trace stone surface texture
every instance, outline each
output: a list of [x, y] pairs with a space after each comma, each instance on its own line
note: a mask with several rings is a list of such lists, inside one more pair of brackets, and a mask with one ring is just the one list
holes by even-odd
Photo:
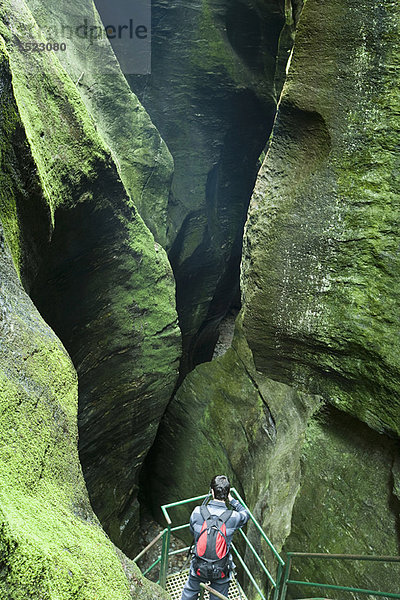
[[7, 52], [0, 37], [0, 130], [1, 150], [0, 217], [0, 455], [0, 596], [5, 600], [24, 600], [28, 598], [47, 600], [87, 600], [92, 597], [101, 600], [152, 600], [165, 598], [163, 592], [142, 578], [135, 565], [119, 553], [104, 532], [90, 504], [79, 460], [77, 438], [78, 378], [71, 360], [61, 342], [43, 319], [21, 284], [22, 273], [34, 273], [38, 263], [33, 258], [40, 256], [40, 243], [45, 237], [46, 221], [32, 219], [30, 236], [18, 224], [30, 210], [38, 209], [37, 217], [46, 213], [38, 175], [14, 97]]
[[[261, 521], [278, 549], [314, 552], [399, 555], [399, 341], [399, 139], [400, 9], [397, 2], [366, 0], [306, 1], [298, 23], [295, 43], [272, 134], [255, 187], [246, 224], [241, 275], [242, 305], [232, 346], [223, 356], [198, 367], [188, 376], [167, 411], [148, 465], [160, 475], [160, 496], [168, 499], [205, 493], [214, 472], [227, 472]], [[390, 564], [373, 566], [307, 561], [296, 572], [309, 580], [396, 592], [400, 586], [399, 571]], [[167, 481], [163, 452], [177, 448], [179, 466]], [[304, 589], [291, 590], [295, 599], [304, 595]], [[329, 592], [329, 598], [343, 598], [343, 592]]]
[[[6, 184], [13, 192], [2, 201], [2, 219], [14, 258], [35, 303], [42, 315], [61, 339], [71, 356], [79, 377], [80, 456], [92, 504], [103, 525], [113, 541], [130, 554], [134, 553], [138, 523], [137, 480], [142, 461], [153, 441], [158, 424], [175, 384], [180, 353], [180, 336], [175, 309], [173, 276], [165, 253], [144, 224], [122, 182], [110, 151], [99, 134], [75, 84], [57, 60], [56, 53], [23, 52], [19, 42], [44, 39], [25, 3], [6, 2], [1, 10], [1, 28], [10, 58], [13, 91], [27, 139], [13, 145], [15, 157], [9, 159]], [[24, 147], [28, 143], [35, 167], [24, 165]]]
[[148, 76], [128, 76], [129, 83], [151, 116], [173, 155], [175, 167], [168, 209], [169, 228], [167, 233], [169, 255], [177, 283], [177, 304], [183, 337], [182, 374], [190, 371], [194, 365], [211, 359], [218, 332], [218, 325], [231, 306], [239, 304], [239, 272], [243, 227], [250, 197], [259, 165], [259, 159], [271, 129], [291, 39], [294, 18], [288, 2], [286, 15], [284, 0], [259, 1], [255, 0], [196, 0], [192, 2], [156, 0], [152, 3], [152, 73]]
[[[58, 58], [76, 86], [103, 139], [109, 147], [126, 190], [157, 242], [165, 247], [166, 241], [168, 197], [173, 170], [173, 161], [165, 143], [136, 96], [129, 87], [108, 41], [105, 36], [92, 39], [90, 34], [96, 27], [96, 34], [103, 27], [94, 4], [90, 0], [61, 2], [54, 0], [28, 0], [27, 4], [46, 39], [52, 42], [65, 41], [66, 51], [58, 51]], [[86, 36], [78, 28], [87, 22], [88, 31]]]
[[332, 3], [306, 2], [298, 28], [295, 47], [268, 155], [260, 172], [246, 227], [242, 275], [244, 302], [244, 328], [258, 368], [272, 377], [324, 395], [330, 402], [362, 419], [375, 429], [395, 434], [399, 432], [399, 390], [400, 382], [398, 345], [399, 315], [398, 308], [400, 267], [398, 250], [399, 198], [399, 162], [398, 147], [400, 136], [398, 85], [399, 81], [399, 8], [397, 2], [347, 1]]

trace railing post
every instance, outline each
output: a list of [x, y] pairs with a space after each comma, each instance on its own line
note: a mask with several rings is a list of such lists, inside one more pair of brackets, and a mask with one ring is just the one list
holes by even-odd
[[291, 556], [288, 552], [288, 556], [285, 571], [284, 577], [282, 585], [282, 589], [281, 593], [280, 600], [285, 600], [286, 598], [287, 586], [287, 582], [289, 579], [290, 570], [291, 566]]
[[165, 590], [166, 584], [167, 573], [168, 567], [168, 560], [170, 540], [171, 528], [171, 524], [169, 523], [164, 535], [163, 538], [162, 550], [160, 568], [160, 576], [159, 580], [160, 582], [160, 586]]
[[278, 563], [278, 567], [276, 577], [276, 583], [273, 598], [273, 600], [278, 600], [280, 591], [281, 582], [283, 571], [283, 567], [281, 563]]

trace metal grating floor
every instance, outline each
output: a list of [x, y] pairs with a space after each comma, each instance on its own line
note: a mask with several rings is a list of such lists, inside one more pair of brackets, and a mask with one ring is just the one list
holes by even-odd
[[[186, 581], [188, 574], [188, 570], [176, 573], [167, 577], [166, 584], [166, 590], [171, 596], [171, 600], [180, 600], [181, 598], [183, 587]], [[235, 578], [233, 578], [229, 588], [229, 600], [247, 600], [244, 594]], [[204, 597], [204, 600], [209, 600], [209, 594], [206, 590]]]

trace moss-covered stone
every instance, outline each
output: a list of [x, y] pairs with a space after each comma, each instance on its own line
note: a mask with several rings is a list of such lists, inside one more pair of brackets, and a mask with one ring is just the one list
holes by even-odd
[[[335, 409], [325, 408], [308, 424], [301, 464], [301, 487], [294, 506], [292, 531], [285, 544], [285, 548], [292, 551], [358, 555], [399, 556], [399, 541], [398, 522], [400, 505], [393, 488], [393, 468], [398, 469], [399, 449], [398, 442], [375, 432], [359, 421]], [[400, 568], [394, 563], [379, 563], [308, 559], [294, 559], [292, 579], [303, 578], [324, 583], [397, 593], [400, 586]], [[300, 597], [304, 589], [290, 587], [291, 597]], [[329, 591], [329, 597], [341, 599], [344, 593]]]
[[[398, 221], [399, 217], [398, 107], [399, 45], [399, 5], [389, 0], [377, 4], [372, 0], [337, 0], [326, 2], [307, 0], [299, 21], [293, 54], [272, 135], [257, 182], [246, 227], [242, 274], [243, 306], [232, 347], [224, 356], [198, 367], [188, 376], [168, 409], [150, 465], [161, 479], [161, 495], [169, 500], [205, 490], [212, 473], [228, 471], [278, 548], [289, 550], [398, 555], [399, 474], [398, 459], [399, 405], [399, 359], [398, 355], [399, 299]], [[399, 589], [398, 569], [392, 565], [343, 567], [310, 561], [301, 572], [307, 578], [395, 591]], [[167, 482], [165, 453], [176, 455], [178, 467]], [[263, 429], [266, 414], [270, 414], [275, 434], [270, 440]], [[293, 590], [293, 599], [305, 595], [304, 590]]]
[[[241, 320], [239, 317], [232, 346], [225, 354], [209, 363], [197, 366], [186, 378], [169, 407], [161, 424], [156, 442], [149, 456], [147, 468], [152, 475], [148, 479], [156, 513], [159, 504], [206, 493], [212, 476], [219, 473], [227, 473], [277, 547], [281, 547], [290, 530], [292, 508], [300, 483], [300, 459], [302, 443], [308, 418], [319, 407], [320, 399], [297, 392], [284, 384], [266, 378], [256, 371], [252, 357], [241, 328]], [[176, 514], [183, 522], [188, 515], [189, 507]], [[260, 547], [260, 537], [252, 530], [251, 535], [255, 545]]]
[[30, 598], [49, 600], [127, 600], [131, 598], [147, 600], [166, 597], [162, 591], [144, 581], [132, 563], [128, 568], [134, 570], [129, 578], [125, 575], [120, 558], [91, 509], [79, 461], [77, 445], [77, 377], [71, 361], [60, 341], [45, 323], [22, 287], [16, 271], [0, 223], [0, 436], [1, 442], [0, 465], [0, 596], [6, 600], [23, 600]]
[[86, 20], [91, 28], [99, 28], [103, 27], [93, 2], [86, 0], [82, 2], [70, 2], [61, 5], [54, 0], [29, 0], [27, 4], [47, 41], [66, 43], [66, 51], [58, 52], [57, 56], [76, 86], [88, 110], [95, 122], [98, 131], [111, 150], [123, 183], [144, 221], [160, 244], [166, 245], [167, 213], [167, 206], [173, 167], [172, 158], [164, 142], [135, 95], [128, 86], [106, 37], [100, 37], [94, 42], [87, 37], [77, 35], [76, 30]]
[[[0, 99], [0, 215], [3, 222], [12, 256], [19, 275], [25, 286], [29, 288], [38, 271], [42, 256], [51, 234], [51, 216], [47, 201], [42, 192], [38, 175], [27, 141], [26, 136], [13, 95], [11, 79], [8, 63], [8, 59], [3, 39], [0, 36], [0, 77], [2, 84]], [[23, 228], [20, 223], [29, 221], [29, 227]]]
[[276, 54], [280, 53], [281, 69], [287, 55], [285, 43], [278, 49], [280, 33], [285, 24], [284, 1], [270, 2], [247, 0], [196, 0], [191, 2], [155, 0], [152, 4], [152, 73], [148, 76], [128, 76], [128, 81], [143, 103], [167, 143], [174, 158], [175, 168], [169, 205], [169, 254], [177, 282], [177, 303], [183, 338], [182, 373], [190, 371], [195, 365], [210, 359], [218, 336], [219, 323], [232, 305], [239, 306], [239, 291], [238, 284], [243, 226], [259, 163], [258, 159], [265, 144], [272, 126], [279, 90], [275, 89]]
[[323, 395], [332, 403], [363, 420], [379, 431], [399, 432], [399, 421], [398, 290], [399, 163], [397, 150], [400, 134], [398, 115], [399, 39], [399, 6], [390, 1], [377, 4], [371, 0], [319, 3], [308, 0], [301, 16], [288, 78], [285, 85], [269, 151], [260, 174], [249, 213], [243, 263], [244, 327], [258, 369], [277, 379]]
[[[24, 52], [19, 42], [41, 38], [41, 33], [25, 4], [9, 2], [0, 8], [2, 19], [1, 29], [9, 52], [15, 101], [26, 135], [21, 144], [25, 149], [13, 150], [20, 164], [15, 167], [16, 174], [24, 171], [21, 162], [26, 155], [39, 198], [47, 209], [45, 222], [51, 235], [46, 240], [45, 257], [30, 275], [30, 292], [41, 313], [61, 338], [70, 353], [78, 372], [80, 388], [80, 453], [91, 499], [97, 514], [114, 542], [130, 553], [134, 552], [138, 516], [137, 503], [137, 478], [144, 457], [154, 438], [158, 424], [175, 384], [180, 352], [180, 337], [175, 309], [173, 276], [165, 253], [146, 227], [120, 180], [118, 171], [107, 148], [71, 79], [61, 66], [55, 53]], [[18, 238], [22, 247], [32, 224], [30, 218], [33, 212], [27, 206], [28, 189], [22, 189], [18, 203], [26, 207], [17, 220], [7, 219], [5, 234], [18, 261]], [[14, 201], [11, 196], [2, 206], [13, 206]], [[42, 236], [39, 241], [31, 234], [37, 247], [43, 242]], [[26, 248], [20, 254], [30, 254]]]

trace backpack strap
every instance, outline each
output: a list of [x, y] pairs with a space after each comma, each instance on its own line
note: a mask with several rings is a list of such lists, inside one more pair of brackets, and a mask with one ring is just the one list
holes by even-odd
[[233, 511], [229, 509], [226, 509], [219, 517], [219, 519], [221, 519], [223, 523], [226, 523], [228, 520], [232, 515]]
[[205, 521], [211, 517], [211, 514], [206, 505], [202, 505], [201, 507], [200, 505], [200, 511], [201, 515]]
[[226, 523], [228, 520], [232, 515], [233, 511], [229, 509], [225, 510], [221, 515], [218, 515], [210, 513], [209, 509], [204, 505], [200, 507], [200, 512], [202, 517], [204, 521], [208, 521], [210, 518], [214, 519], [212, 520], [217, 519], [223, 523]]

